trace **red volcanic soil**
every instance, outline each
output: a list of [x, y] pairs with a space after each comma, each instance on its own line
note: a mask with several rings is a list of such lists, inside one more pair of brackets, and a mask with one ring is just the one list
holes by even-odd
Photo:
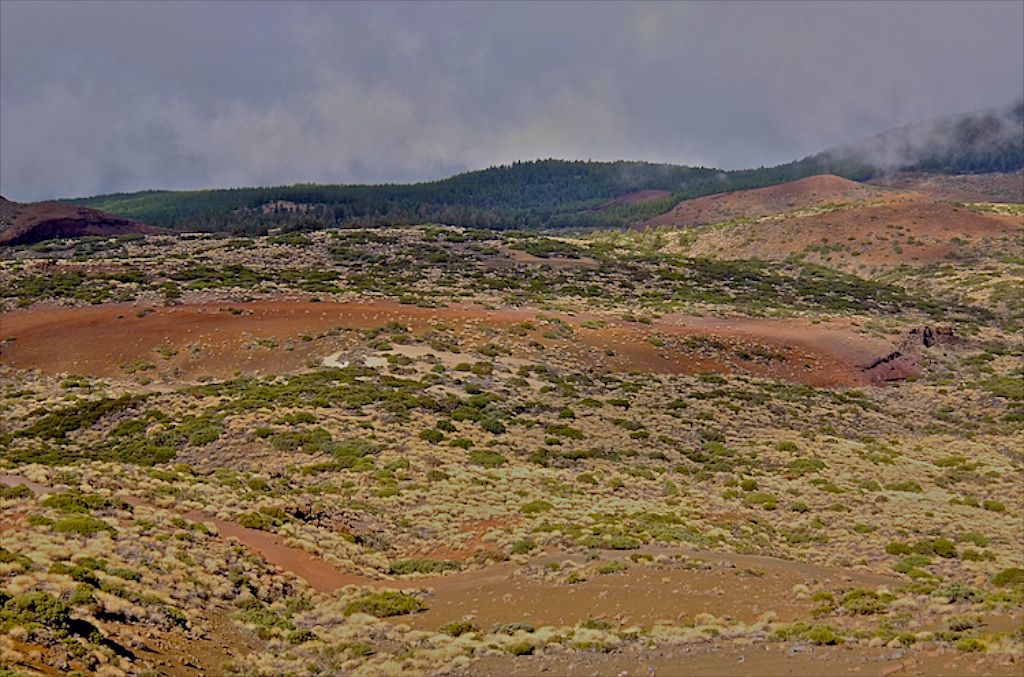
[[649, 189], [644, 190], [638, 190], [619, 197], [595, 208], [595, 211], [600, 211], [624, 204], [640, 204], [664, 198], [672, 195], [669, 191]]
[[160, 234], [168, 231], [93, 209], [62, 203], [46, 203], [24, 204], [13, 202], [0, 197], [0, 245], [29, 244], [55, 238], [70, 238], [86, 236], [112, 236], [128, 234]]
[[998, 173], [962, 175], [953, 175], [911, 172], [902, 172], [871, 179], [865, 183], [877, 186], [924, 194], [934, 199], [970, 202], [1024, 203], [1024, 174], [1018, 173], [1014, 174]]
[[[0, 354], [0, 364], [17, 369], [38, 369], [46, 373], [76, 373], [102, 377], [126, 377], [127, 365], [146, 363], [154, 364], [152, 375], [172, 373], [176, 378], [188, 379], [206, 375], [224, 379], [237, 374], [278, 374], [300, 370], [332, 353], [351, 339], [344, 336], [323, 340], [302, 340], [302, 335], [315, 335], [333, 328], [373, 329], [393, 320], [409, 327], [413, 333], [425, 333], [435, 321], [446, 322], [461, 336], [475, 335], [482, 326], [503, 328], [525, 320], [537, 320], [535, 310], [522, 308], [491, 311], [476, 307], [422, 308], [385, 301], [365, 303], [315, 303], [300, 301], [272, 300], [241, 304], [219, 303], [158, 308], [144, 312], [137, 306], [111, 305], [77, 308], [39, 307], [0, 314], [0, 336], [6, 341]], [[906, 364], [868, 372], [863, 367], [894, 349], [889, 342], [860, 335], [845, 326], [813, 325], [806, 320], [720, 319], [680, 317], [666, 317], [650, 325], [615, 320], [602, 329], [578, 328], [568, 339], [543, 338], [539, 329], [529, 336], [503, 339], [517, 356], [564, 361], [596, 369], [687, 374], [706, 372], [741, 373], [821, 386], [852, 386], [876, 383], [914, 373]], [[530, 339], [546, 344], [542, 354], [527, 345]], [[177, 351], [165, 359], [157, 350], [163, 346]], [[585, 318], [564, 316], [575, 325]], [[706, 341], [687, 341], [695, 337], [707, 337]]]
[[[0, 334], [4, 339], [15, 338], [3, 347], [0, 363], [20, 368], [36, 368], [49, 373], [79, 373], [98, 376], [124, 375], [122, 365], [145, 361], [180, 370], [181, 376], [229, 377], [237, 371], [247, 374], [285, 373], [302, 369], [309, 359], [317, 359], [317, 342], [301, 341], [301, 335], [324, 332], [335, 327], [361, 329], [379, 327], [392, 320], [408, 325], [415, 331], [427, 330], [429, 319], [448, 320], [457, 319], [457, 311], [416, 308], [393, 303], [339, 304], [292, 301], [265, 301], [245, 304], [215, 303], [147, 309], [129, 305], [109, 305], [80, 308], [37, 308], [0, 315]], [[258, 340], [295, 341], [294, 351], [261, 346]], [[179, 353], [165, 362], [154, 350], [161, 346], [172, 346]], [[484, 311], [475, 311], [477, 317], [486, 317]]]
[[684, 201], [667, 213], [646, 221], [645, 226], [689, 226], [719, 223], [739, 218], [754, 218], [832, 203], [849, 202], [891, 194], [887, 191], [831, 175], [818, 175], [769, 187], [718, 194]]
[[966, 245], [985, 238], [995, 238], [1020, 232], [1023, 224], [1019, 216], [979, 213], [951, 204], [932, 201], [922, 196], [915, 198], [905, 196], [899, 200], [804, 216], [733, 226], [705, 234], [689, 250], [690, 255], [781, 260], [794, 253], [805, 254], [812, 260], [847, 269], [868, 265], [921, 265], [939, 261]]
[[[620, 366], [624, 370], [635, 369], [637, 364], [651, 366], [650, 371], [665, 373], [699, 373], [703, 371], [742, 373], [823, 387], [851, 386], [877, 384], [919, 374], [917, 366], [908, 360], [900, 360], [869, 370], [865, 368], [877, 359], [893, 351], [893, 344], [887, 340], [856, 332], [848, 323], [837, 321], [828, 325], [814, 324], [802, 318], [782, 319], [697, 317], [669, 314], [652, 324], [653, 333], [680, 344], [676, 352], [654, 349], [652, 358], [649, 340], [646, 347], [632, 346], [636, 351]], [[621, 328], [614, 326], [602, 331], [618, 332]]]

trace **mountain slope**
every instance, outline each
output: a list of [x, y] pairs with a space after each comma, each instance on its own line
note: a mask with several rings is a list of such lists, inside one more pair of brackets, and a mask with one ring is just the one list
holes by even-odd
[[1015, 203], [1024, 203], [1024, 173], [996, 173], [956, 175], [924, 172], [898, 172], [873, 178], [866, 183], [872, 185], [925, 194], [935, 199], [965, 202]]
[[887, 131], [859, 144], [845, 146], [827, 151], [824, 155], [832, 162], [867, 165], [876, 173], [898, 171], [933, 172], [951, 174], [963, 174], [1019, 171], [1024, 165], [1024, 99], [1008, 107], [939, 118], [909, 125]]
[[868, 201], [801, 214], [788, 214], [721, 228], [698, 229], [686, 254], [694, 256], [717, 256], [732, 259], [757, 259], [781, 261], [796, 256], [811, 262], [867, 277], [902, 266], [909, 268], [977, 257], [983, 253], [993, 256], [1012, 248], [1015, 235], [1020, 232], [1021, 220], [1019, 215], [979, 212], [919, 195], [903, 194], [888, 200]]

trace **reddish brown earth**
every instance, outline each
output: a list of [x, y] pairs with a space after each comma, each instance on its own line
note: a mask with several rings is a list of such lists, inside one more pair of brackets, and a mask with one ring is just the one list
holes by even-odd
[[667, 213], [646, 221], [645, 226], [689, 226], [719, 223], [741, 218], [754, 218], [834, 203], [852, 202], [870, 198], [891, 197], [892, 192], [831, 175], [820, 175], [768, 187], [718, 194], [684, 201]]
[[[507, 327], [514, 323], [536, 319], [536, 311], [524, 308], [489, 310], [471, 306], [423, 308], [386, 301], [359, 303], [315, 303], [304, 301], [269, 300], [243, 304], [215, 303], [146, 309], [126, 304], [73, 308], [39, 306], [0, 315], [0, 336], [6, 341], [0, 354], [0, 364], [20, 369], [38, 369], [46, 373], [75, 373], [100, 377], [125, 376], [133, 363], [153, 363], [152, 374], [163, 373], [186, 379], [207, 375], [226, 379], [236, 374], [276, 374], [299, 370], [337, 350], [341, 337], [330, 342], [301, 340], [301, 335], [321, 333], [335, 327], [367, 330], [394, 320], [421, 334], [437, 321], [451, 324], [457, 333], [473, 333], [480, 326]], [[862, 385], [887, 380], [879, 374], [863, 372], [863, 366], [893, 350], [890, 342], [858, 334], [845, 325], [815, 325], [806, 320], [722, 319], [669, 316], [649, 325], [615, 320], [602, 329], [579, 328], [569, 339], [544, 339], [547, 354], [561, 355], [591, 368], [688, 374], [710, 371], [743, 373], [820, 386]], [[717, 338], [719, 347], [707, 353], [686, 348], [685, 339], [697, 336]], [[742, 359], [739, 353], [753, 349], [771, 352], [779, 359]], [[515, 351], [524, 352], [532, 337], [508, 338]], [[156, 353], [159, 347], [170, 346], [178, 353], [166, 360]], [[274, 339], [276, 347], [260, 346], [259, 339]], [[664, 347], [651, 344], [652, 336], [666, 340]], [[576, 324], [584, 317], [564, 318]]]
[[[530, 311], [505, 311], [499, 314], [479, 309], [451, 308], [437, 309], [408, 306], [390, 302], [349, 303], [345, 304], [274, 300], [249, 303], [214, 303], [145, 309], [135, 305], [108, 305], [79, 308], [39, 307], [0, 315], [0, 334], [5, 339], [15, 338], [4, 346], [0, 362], [18, 368], [37, 368], [47, 373], [78, 373], [97, 376], [125, 375], [121, 365], [142, 361], [157, 363], [158, 369], [177, 368], [183, 377], [205, 375], [228, 378], [237, 371], [245, 374], [286, 373], [303, 368], [310, 359], [319, 359], [334, 351], [299, 337], [336, 328], [369, 329], [397, 320], [417, 333], [428, 330], [432, 321], [482, 323], [505, 325], [533, 317]], [[154, 350], [163, 344], [175, 347], [180, 352], [170, 360], [162, 360]], [[279, 348], [260, 347], [257, 340], [274, 338]], [[294, 351], [282, 348], [286, 340], [294, 341]]]
[[[797, 599], [792, 590], [797, 584], [819, 584], [832, 587], [893, 585], [895, 578], [861, 572], [836, 569], [768, 557], [699, 551], [682, 548], [663, 548], [643, 552], [683, 555], [701, 564], [687, 568], [687, 559], [658, 566], [631, 565], [626, 571], [601, 575], [583, 569], [585, 581], [573, 584], [524, 576], [512, 563], [435, 578], [408, 579], [432, 590], [425, 612], [393, 620], [421, 629], [434, 630], [453, 621], [471, 619], [484, 629], [495, 624], [529, 620], [535, 627], [571, 625], [590, 619], [602, 618], [617, 626], [639, 625], [649, 627], [661, 621], [683, 623], [692, 621], [696, 615], [707, 613], [733, 621], [752, 623], [768, 611], [774, 612], [781, 622], [807, 615], [816, 604], [809, 598]], [[585, 566], [583, 557], [558, 554], [535, 559], [532, 563], [538, 567], [571, 559]], [[517, 617], [510, 609], [529, 609], [529, 619]], [[600, 560], [606, 562], [617, 557], [609, 556]]]
[[168, 231], [97, 210], [64, 203], [45, 203], [23, 204], [10, 201], [0, 197], [0, 245], [29, 244], [55, 238], [72, 238], [86, 236], [112, 236], [128, 234], [160, 234]]
[[893, 348], [893, 343], [885, 339], [861, 333], [848, 320], [834, 320], [827, 324], [814, 324], [803, 318], [783, 319], [696, 317], [680, 315], [667, 315], [653, 325], [660, 331], [664, 328], [671, 334], [716, 337], [742, 350], [757, 347], [780, 351], [786, 357], [785, 361], [766, 365], [762, 362], [752, 362], [732, 356], [729, 371], [739, 371], [821, 386], [830, 386], [874, 384], [919, 375], [916, 365], [903, 361], [866, 372], [865, 368], [878, 357], [889, 354]]
[[965, 175], [954, 175], [908, 172], [902, 172], [872, 179], [866, 182], [871, 185], [923, 194], [938, 200], [950, 200], [969, 202], [1024, 203], [1024, 174], [1019, 173], [1015, 174], [998, 173]]

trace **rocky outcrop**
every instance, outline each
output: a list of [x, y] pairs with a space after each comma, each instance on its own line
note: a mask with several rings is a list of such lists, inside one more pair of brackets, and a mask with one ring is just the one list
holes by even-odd
[[863, 369], [866, 371], [873, 369], [881, 365], [889, 363], [901, 357], [902, 353], [899, 351], [894, 351], [885, 356], [877, 358]]
[[920, 328], [914, 328], [907, 334], [896, 349], [885, 355], [875, 358], [861, 369], [865, 372], [886, 372], [879, 374], [879, 378], [884, 381], [900, 380], [906, 377], [910, 367], [916, 368], [920, 349], [930, 349], [938, 343], [949, 343], [957, 339], [951, 326], [934, 327], [925, 326]]
[[952, 327], [937, 327], [934, 329], [929, 326], [925, 326], [920, 331], [916, 328], [910, 331], [911, 338], [920, 335], [922, 344], [927, 348], [932, 347], [938, 340], [947, 343], [956, 338]]

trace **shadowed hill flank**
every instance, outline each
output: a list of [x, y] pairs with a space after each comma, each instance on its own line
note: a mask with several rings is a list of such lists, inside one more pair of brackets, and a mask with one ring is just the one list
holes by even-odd
[[856, 201], [887, 195], [886, 191], [832, 175], [818, 175], [769, 187], [725, 193], [684, 201], [667, 213], [646, 221], [647, 226], [685, 226], [704, 225], [740, 219], [755, 218], [834, 203]]
[[0, 197], [0, 245], [30, 244], [51, 239], [90, 236], [113, 236], [129, 234], [158, 234], [166, 231], [142, 223], [103, 212], [99, 210], [60, 203], [21, 204]]

